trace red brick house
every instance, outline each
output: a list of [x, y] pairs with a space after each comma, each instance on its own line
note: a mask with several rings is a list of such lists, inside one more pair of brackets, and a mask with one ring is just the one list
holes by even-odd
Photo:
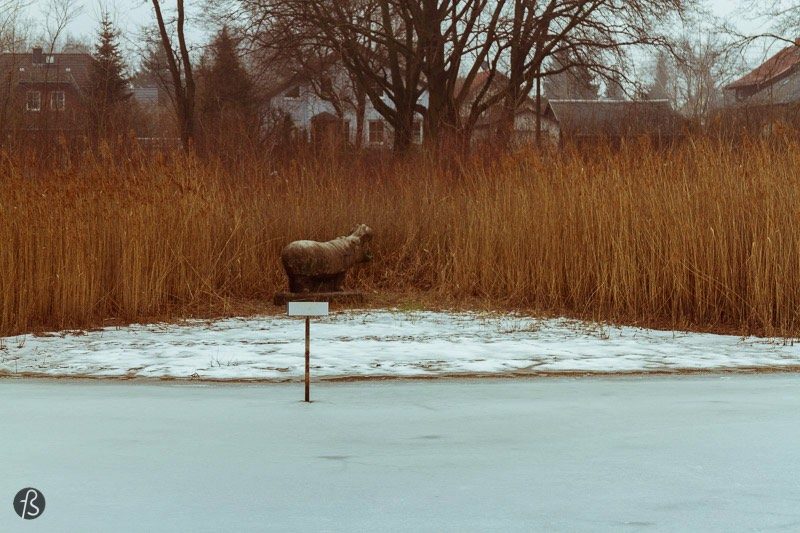
[[69, 134], [84, 133], [87, 127], [90, 109], [86, 98], [93, 59], [91, 55], [84, 53], [61, 53], [47, 54], [40, 48], [33, 48], [30, 53], [0, 53], [0, 127], [6, 135], [30, 132], [57, 132]]

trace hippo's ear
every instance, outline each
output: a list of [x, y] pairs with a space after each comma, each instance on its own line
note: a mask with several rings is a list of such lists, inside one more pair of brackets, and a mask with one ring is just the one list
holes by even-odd
[[361, 240], [368, 241], [372, 239], [372, 231], [370, 227], [364, 224], [359, 224], [351, 231], [350, 235], [358, 238]]

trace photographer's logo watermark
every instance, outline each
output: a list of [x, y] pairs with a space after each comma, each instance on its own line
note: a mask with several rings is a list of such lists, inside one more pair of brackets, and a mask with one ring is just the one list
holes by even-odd
[[24, 519], [33, 519], [37, 518], [43, 514], [45, 507], [45, 500], [44, 496], [38, 489], [28, 487], [21, 490], [17, 493], [14, 499], [13, 506], [17, 514]]

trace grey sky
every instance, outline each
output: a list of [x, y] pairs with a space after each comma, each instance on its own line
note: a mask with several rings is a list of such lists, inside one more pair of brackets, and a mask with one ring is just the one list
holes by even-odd
[[[114, 16], [114, 20], [120, 28], [127, 32], [131, 32], [150, 21], [152, 17], [152, 7], [149, 0], [116, 0], [100, 1], [84, 0], [76, 3], [81, 4], [81, 15], [70, 25], [70, 31], [74, 36], [92, 38], [97, 27], [102, 5], [106, 5]], [[759, 27], [757, 23], [743, 20], [742, 16], [737, 16], [736, 10], [740, 7], [740, 0], [706, 0], [715, 15], [722, 17], [727, 17], [745, 31], [753, 30]], [[200, 2], [196, 0], [189, 0], [187, 3], [196, 7]], [[34, 3], [46, 4], [45, 0], [40, 0]], [[173, 2], [164, 2], [167, 6]]]
[[[94, 42], [99, 20], [104, 5], [111, 12], [114, 22], [123, 33], [125, 41], [123, 46], [132, 51], [138, 49], [139, 28], [153, 22], [152, 7], [150, 0], [77, 0], [76, 5], [80, 6], [80, 13], [68, 28], [68, 33], [72, 36], [88, 42]], [[755, 33], [765, 29], [763, 21], [753, 20], [742, 13], [741, 0], [705, 0], [706, 5], [715, 16], [724, 19], [743, 33]], [[747, 55], [748, 63], [756, 63], [777, 50], [777, 45], [761, 40], [750, 48]], [[187, 0], [190, 18], [188, 25], [192, 34], [199, 40], [205, 33], [205, 28], [197, 21], [191, 21], [192, 14], [196, 14], [204, 0]], [[31, 10], [32, 17], [42, 20], [48, 0], [34, 0]], [[163, 5], [170, 6], [175, 2], [166, 0]]]

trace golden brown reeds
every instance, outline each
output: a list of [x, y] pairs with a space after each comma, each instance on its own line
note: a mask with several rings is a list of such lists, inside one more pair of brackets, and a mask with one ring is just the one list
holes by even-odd
[[500, 308], [514, 308], [654, 326], [725, 330], [770, 335], [797, 335], [800, 321], [800, 145], [772, 147], [757, 142], [736, 146], [700, 140], [666, 152], [636, 145], [584, 155], [573, 153], [521, 154], [464, 162], [456, 173], [421, 158], [385, 163], [356, 158], [317, 158], [268, 167], [257, 160], [217, 163], [189, 158], [116, 157], [108, 153], [65, 162], [49, 171], [31, 171], [24, 157], [0, 157], [0, 333], [5, 335], [45, 328], [75, 328], [102, 324], [108, 319], [135, 321], [174, 316], [187, 312], [226, 313], [233, 300], [267, 300], [286, 285], [278, 259], [281, 247], [295, 238], [330, 239], [362, 221], [375, 229], [375, 261], [355, 275], [353, 283], [364, 289]]

